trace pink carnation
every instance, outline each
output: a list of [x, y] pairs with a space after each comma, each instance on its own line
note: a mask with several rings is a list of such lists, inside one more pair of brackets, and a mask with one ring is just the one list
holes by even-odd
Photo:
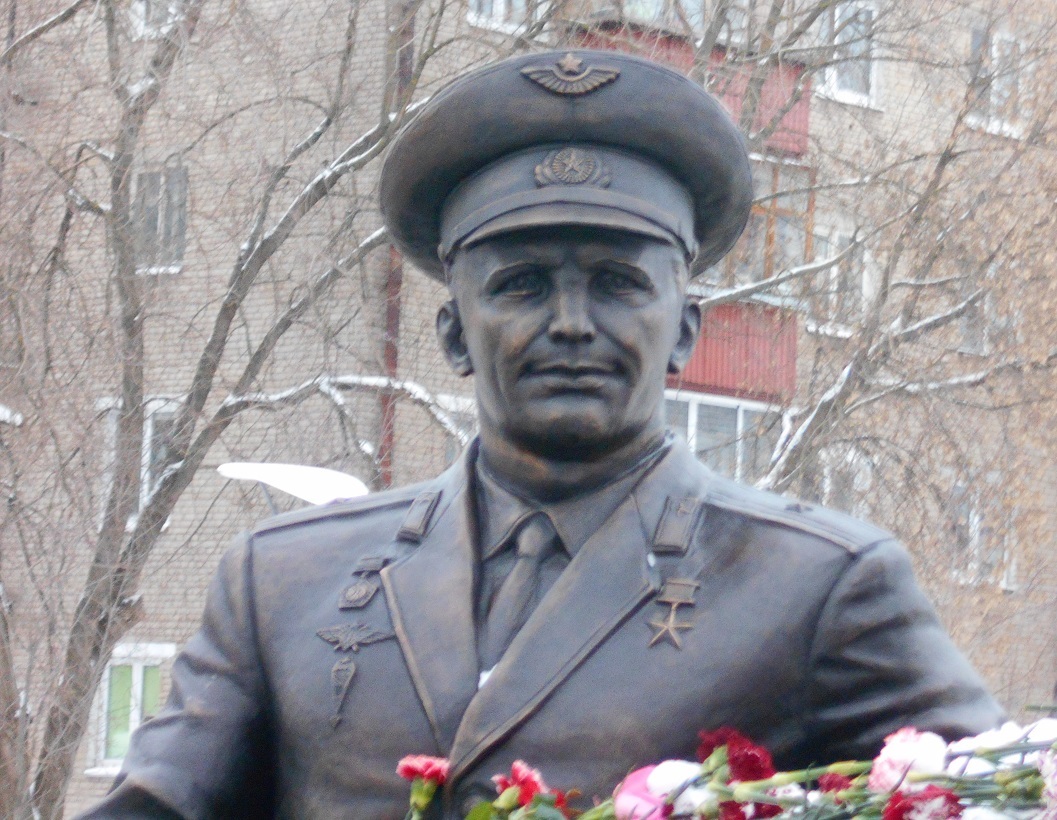
[[671, 815], [674, 807], [670, 805], [665, 805], [665, 795], [656, 795], [649, 790], [647, 782], [650, 774], [658, 767], [649, 766], [637, 770], [629, 774], [614, 792], [614, 811], [618, 820], [657, 820]]
[[868, 783], [869, 788], [874, 792], [883, 793], [898, 788], [902, 791], [913, 790], [913, 786], [906, 783], [906, 775], [911, 771], [932, 774], [942, 773], [945, 769], [947, 745], [940, 736], [930, 732], [920, 732], [908, 726], [886, 737], [885, 745], [873, 764]]
[[451, 763], [445, 758], [422, 755], [407, 755], [399, 761], [396, 771], [399, 776], [413, 782], [417, 777], [433, 783], [439, 786], [445, 784]]

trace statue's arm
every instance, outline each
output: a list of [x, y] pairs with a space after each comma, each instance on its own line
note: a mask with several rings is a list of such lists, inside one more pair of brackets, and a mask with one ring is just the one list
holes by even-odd
[[811, 656], [811, 685], [807, 695], [805, 725], [815, 758], [820, 763], [840, 759], [872, 757], [890, 733], [904, 726], [937, 732], [949, 740], [973, 734], [997, 726], [1003, 714], [968, 661], [954, 645], [914, 578], [908, 555], [896, 541], [885, 541], [866, 547], [854, 556], [831, 590], [818, 623]]
[[169, 700], [163, 710], [134, 734], [121, 771], [107, 799], [81, 817], [97, 820], [104, 818], [191, 818], [235, 816], [270, 816], [268, 807], [274, 784], [267, 720], [267, 693], [257, 639], [254, 612], [251, 547], [247, 539], [240, 539], [225, 555], [210, 588], [202, 625], [174, 662]]

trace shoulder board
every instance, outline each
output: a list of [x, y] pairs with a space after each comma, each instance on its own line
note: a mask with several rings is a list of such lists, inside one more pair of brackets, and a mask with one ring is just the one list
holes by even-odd
[[838, 512], [742, 485], [717, 477], [708, 488], [706, 504], [753, 518], [784, 526], [825, 539], [854, 554], [878, 542], [894, 539], [890, 533], [871, 524]]
[[258, 535], [309, 522], [330, 518], [354, 516], [390, 508], [408, 508], [430, 483], [422, 483], [377, 493], [372, 493], [352, 499], [337, 501], [326, 504], [296, 510], [265, 519], [251, 529], [251, 535]]

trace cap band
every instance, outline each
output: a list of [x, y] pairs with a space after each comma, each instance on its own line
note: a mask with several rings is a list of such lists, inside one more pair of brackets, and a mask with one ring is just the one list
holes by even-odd
[[582, 144], [541, 146], [509, 155], [488, 165], [455, 188], [442, 206], [439, 254], [445, 260], [457, 247], [502, 232], [544, 225], [585, 225], [626, 230], [679, 243], [690, 258], [696, 254], [693, 202], [687, 190], [666, 171], [650, 161], [614, 148]]

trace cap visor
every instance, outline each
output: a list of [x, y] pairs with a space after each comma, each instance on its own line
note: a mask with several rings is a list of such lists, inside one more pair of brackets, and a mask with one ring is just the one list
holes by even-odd
[[465, 247], [502, 234], [521, 230], [563, 226], [594, 227], [629, 232], [672, 243], [681, 248], [683, 244], [673, 233], [652, 221], [620, 209], [596, 205], [560, 203], [541, 203], [503, 214], [481, 225], [462, 239], [458, 246]]

